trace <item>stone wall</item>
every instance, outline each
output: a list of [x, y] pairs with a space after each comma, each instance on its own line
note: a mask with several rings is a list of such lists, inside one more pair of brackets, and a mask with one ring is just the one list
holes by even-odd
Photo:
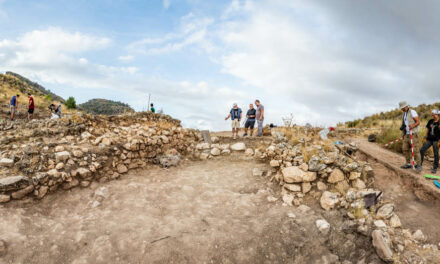
[[108, 181], [116, 178], [132, 169], [141, 168], [151, 164], [161, 163], [163, 167], [178, 164], [181, 155], [193, 154], [197, 142], [201, 140], [199, 131], [182, 128], [179, 121], [165, 115], [145, 113], [105, 117], [85, 115], [62, 119], [43, 120], [6, 122], [0, 125], [0, 202], [7, 202], [12, 199], [20, 199], [28, 195], [41, 199], [46, 195], [60, 188], [66, 190], [77, 186], [86, 187], [93, 181]]

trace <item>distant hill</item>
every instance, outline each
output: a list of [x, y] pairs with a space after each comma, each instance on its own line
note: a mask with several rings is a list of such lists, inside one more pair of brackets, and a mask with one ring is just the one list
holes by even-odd
[[91, 99], [85, 103], [78, 105], [78, 109], [92, 114], [107, 115], [116, 115], [135, 111], [127, 104], [123, 103], [105, 99]]
[[14, 78], [9, 78], [9, 83], [13, 86], [18, 86], [18, 89], [24, 94], [28, 93], [29, 92], [34, 95], [39, 94], [50, 97], [53, 100], [60, 102], [64, 104], [66, 102], [65, 101], [62, 97], [57, 95], [39, 84], [28, 79], [16, 73], [8, 71], [9, 72], [6, 72], [5, 76], [10, 77], [15, 77], [16, 80], [12, 79]]
[[[401, 122], [402, 112], [399, 108], [394, 110], [385, 112], [381, 112], [364, 118], [346, 122], [345, 125], [348, 127], [376, 127], [382, 124], [386, 123], [386, 121], [396, 121]], [[431, 111], [434, 109], [440, 109], [440, 102], [432, 104], [422, 104], [415, 107], [410, 107], [417, 112], [419, 116], [422, 121], [427, 120], [431, 118]]]

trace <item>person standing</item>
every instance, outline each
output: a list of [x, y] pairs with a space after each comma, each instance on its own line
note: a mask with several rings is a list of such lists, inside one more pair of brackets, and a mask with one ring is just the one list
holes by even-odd
[[255, 104], [257, 107], [256, 114], [256, 118], [258, 125], [258, 135], [260, 138], [263, 134], [263, 130], [264, 114], [264, 107], [260, 102], [258, 99], [256, 101], [255, 99]]
[[27, 117], [28, 121], [32, 119], [33, 117], [35, 106], [34, 99], [32, 95], [30, 94], [32, 93], [28, 93], [29, 102], [28, 103], [28, 115]]
[[19, 94], [14, 95], [11, 99], [10, 104], [11, 121], [12, 120], [14, 120], [15, 116], [16, 111], [17, 113], [18, 105], [18, 100]]
[[247, 132], [249, 128], [251, 138], [253, 135], [253, 131], [255, 123], [256, 111], [256, 109], [254, 109], [253, 104], [251, 104], [249, 105], [249, 109], [247, 112], [246, 117], [247, 119], [245, 123], [244, 134], [243, 136], [247, 136]]
[[432, 112], [432, 116], [433, 118], [429, 120], [426, 126], [426, 128], [427, 128], [425, 137], [426, 141], [423, 145], [420, 151], [421, 159], [421, 164], [423, 164], [424, 156], [426, 152], [431, 146], [433, 147], [434, 157], [434, 163], [432, 171], [432, 173], [436, 173], [439, 163], [439, 153], [438, 142], [440, 138], [440, 128], [439, 111], [437, 110], [433, 110]]
[[233, 139], [237, 139], [240, 126], [240, 122], [242, 117], [242, 110], [238, 107], [236, 103], [234, 103], [229, 115], [224, 119], [227, 120], [230, 118], [231, 118], [232, 124], [232, 131]]
[[402, 165], [401, 168], [406, 169], [412, 168], [411, 161], [412, 156], [411, 143], [411, 133], [413, 140], [413, 149], [415, 158], [415, 162], [418, 164], [415, 167], [418, 172], [421, 172], [422, 168], [421, 163], [421, 157], [419, 147], [419, 130], [420, 120], [416, 111], [409, 108], [409, 104], [405, 101], [399, 102], [399, 106], [403, 113], [401, 129], [403, 135], [402, 148], [404, 154], [406, 159], [406, 164]]
[[155, 109], [153, 103], [151, 103], [150, 106], [150, 111], [153, 113], [155, 113]]

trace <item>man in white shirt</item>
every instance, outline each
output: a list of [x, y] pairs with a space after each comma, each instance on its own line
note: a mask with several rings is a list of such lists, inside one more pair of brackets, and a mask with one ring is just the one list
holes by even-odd
[[402, 124], [401, 128], [403, 135], [402, 150], [405, 156], [406, 160], [406, 164], [400, 167], [406, 169], [412, 168], [411, 159], [412, 159], [411, 142], [411, 133], [413, 138], [413, 148], [415, 159], [416, 165], [415, 167], [418, 172], [421, 172], [422, 168], [421, 163], [421, 159], [419, 147], [419, 130], [420, 120], [416, 111], [412, 109], [410, 109], [408, 103], [405, 101], [399, 103], [399, 108], [403, 111]]

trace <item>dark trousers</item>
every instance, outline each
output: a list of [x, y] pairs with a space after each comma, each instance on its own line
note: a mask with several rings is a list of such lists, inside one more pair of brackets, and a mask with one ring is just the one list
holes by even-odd
[[421, 155], [421, 162], [423, 163], [425, 153], [431, 146], [433, 147], [434, 157], [434, 168], [437, 169], [439, 164], [439, 154], [438, 141], [433, 141], [427, 140], [423, 145], [420, 151]]

